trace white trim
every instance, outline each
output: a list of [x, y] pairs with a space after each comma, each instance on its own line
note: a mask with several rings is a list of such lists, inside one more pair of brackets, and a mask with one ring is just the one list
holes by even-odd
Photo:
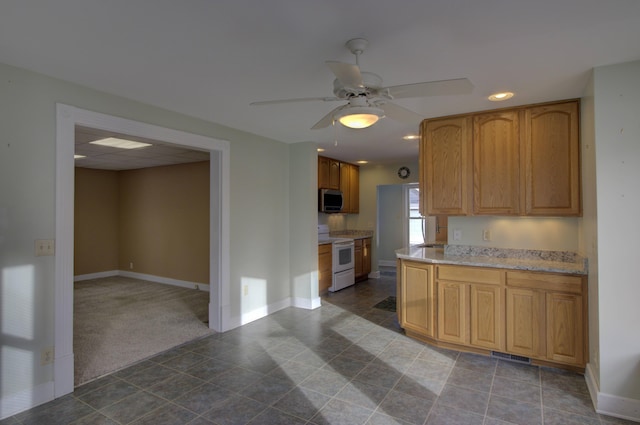
[[239, 317], [229, 319], [230, 329], [236, 328], [260, 319], [281, 310], [292, 306], [292, 298], [286, 298], [263, 307], [258, 308], [248, 313], [244, 313]]
[[379, 270], [375, 270], [377, 271], [372, 271], [372, 272], [368, 274], [368, 278], [371, 279], [379, 279], [381, 276], [381, 274]]
[[120, 270], [118, 274], [120, 276], [128, 277], [163, 284], [181, 287], [190, 289], [194, 289], [206, 291], [210, 291], [210, 285], [200, 283], [181, 280], [165, 277], [146, 274], [128, 271], [124, 270]]
[[16, 414], [47, 402], [53, 398], [54, 388], [54, 382], [47, 382], [19, 392], [1, 397], [0, 400], [0, 420], [7, 418]]
[[175, 286], [206, 291], [210, 291], [210, 285], [202, 283], [181, 280], [165, 277], [134, 272], [123, 270], [113, 270], [107, 271], [74, 276], [74, 282], [76, 282], [118, 276], [122, 276]]
[[379, 260], [378, 262], [378, 266], [395, 267], [396, 267], [397, 264], [396, 261], [390, 260]]
[[317, 308], [321, 306], [321, 297], [316, 297], [311, 299], [305, 298], [296, 297], [291, 299], [291, 306], [304, 309], [312, 310]]
[[112, 270], [108, 271], [104, 271], [80, 275], [74, 275], [74, 282], [84, 281], [87, 280], [98, 279], [116, 276], [120, 275], [120, 270]]
[[230, 321], [229, 317], [230, 247], [229, 219], [230, 215], [230, 145], [228, 141], [221, 140], [90, 111], [58, 103], [56, 107], [56, 227], [55, 286], [55, 314], [54, 398], [73, 392], [73, 236], [74, 214], [74, 150], [75, 126], [79, 125], [136, 136], [209, 151], [211, 160], [210, 187], [211, 222], [210, 233], [210, 286], [209, 327], [220, 332], [228, 330]]
[[600, 392], [595, 376], [590, 363], [586, 366], [585, 374], [585, 378], [595, 410], [600, 414], [624, 419], [636, 422], [640, 422], [640, 400], [627, 398]]

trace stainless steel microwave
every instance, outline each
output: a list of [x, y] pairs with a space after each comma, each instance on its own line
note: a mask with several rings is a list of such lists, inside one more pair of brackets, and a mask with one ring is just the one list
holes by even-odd
[[320, 212], [331, 213], [336, 213], [341, 211], [343, 206], [343, 194], [340, 190], [326, 189], [319, 189], [318, 202], [318, 208]]

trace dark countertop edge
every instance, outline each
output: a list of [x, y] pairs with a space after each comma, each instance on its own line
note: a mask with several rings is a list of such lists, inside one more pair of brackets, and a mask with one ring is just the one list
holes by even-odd
[[522, 259], [518, 258], [507, 258], [468, 256], [459, 256], [445, 255], [443, 249], [439, 248], [403, 248], [396, 251], [396, 257], [402, 259], [435, 264], [462, 265], [467, 266], [499, 268], [514, 270], [534, 271], [581, 275], [588, 275], [588, 270], [586, 261], [573, 262], [566, 262]]

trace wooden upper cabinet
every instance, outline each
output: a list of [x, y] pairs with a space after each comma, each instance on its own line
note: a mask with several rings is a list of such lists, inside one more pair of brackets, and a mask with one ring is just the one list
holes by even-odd
[[340, 162], [330, 158], [318, 156], [318, 189], [331, 189], [340, 190]]
[[478, 115], [473, 117], [473, 214], [508, 215], [516, 215], [520, 213], [521, 198], [520, 193], [520, 136], [519, 111], [505, 111]]
[[421, 130], [420, 161], [421, 174], [420, 180], [425, 190], [420, 190], [421, 202], [421, 212], [426, 215], [466, 215], [470, 213], [471, 177], [471, 156], [472, 130], [471, 117], [453, 117], [452, 118], [422, 121]]
[[340, 171], [340, 189], [343, 193], [343, 208], [340, 212], [349, 213], [359, 213], [359, 167], [355, 165], [347, 163], [339, 163]]
[[420, 212], [424, 215], [497, 215], [558, 216], [579, 216], [581, 212], [580, 153], [579, 138], [579, 100], [573, 100], [424, 120], [421, 125], [422, 137], [419, 156], [421, 197]]
[[581, 214], [579, 143], [579, 101], [570, 102], [532, 107], [525, 110], [525, 137], [526, 209], [526, 215], [560, 216], [564, 215], [575, 216]]

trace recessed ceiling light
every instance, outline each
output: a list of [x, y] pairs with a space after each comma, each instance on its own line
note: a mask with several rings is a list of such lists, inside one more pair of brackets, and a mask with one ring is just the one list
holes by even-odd
[[326, 150], [323, 148], [317, 148], [317, 152], [323, 152]]
[[122, 149], [136, 149], [151, 146], [151, 144], [122, 139], [111, 137], [90, 142], [90, 144], [94, 144], [104, 146], [117, 148]]
[[79, 159], [87, 157], [85, 155], [81, 155], [75, 154], [74, 157], [74, 159]]
[[491, 101], [503, 101], [512, 98], [515, 94], [511, 92], [502, 92], [498, 93], [494, 93], [487, 98]]
[[369, 162], [365, 160], [360, 160], [356, 162], [359, 164], [366, 164]]
[[403, 136], [403, 139], [406, 140], [415, 140], [419, 138], [419, 135], [413, 134], [410, 134]]

